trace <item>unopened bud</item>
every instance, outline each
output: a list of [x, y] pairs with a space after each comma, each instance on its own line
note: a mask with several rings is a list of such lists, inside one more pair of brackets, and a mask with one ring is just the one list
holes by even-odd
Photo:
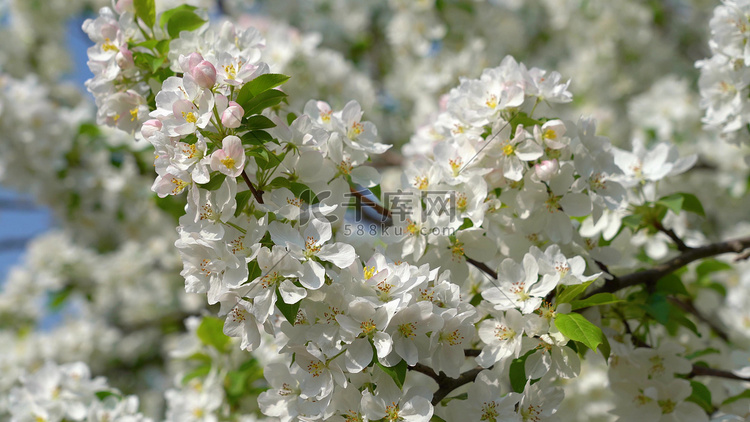
[[200, 53], [194, 52], [189, 55], [185, 56], [186, 55], [179, 55], [178, 61], [184, 73], [191, 73], [193, 68], [203, 61], [203, 57]]
[[127, 11], [131, 12], [135, 12], [135, 8], [133, 4], [133, 0], [117, 0], [116, 4], [115, 5], [115, 9], [117, 13], [122, 14]]
[[157, 119], [151, 119], [144, 122], [141, 128], [141, 134], [145, 139], [149, 139], [162, 129], [162, 122]]
[[190, 73], [193, 78], [200, 87], [208, 89], [212, 89], [216, 81], [216, 70], [212, 63], [206, 60], [203, 60], [191, 69]]
[[549, 181], [558, 173], [559, 167], [557, 160], [553, 159], [554, 160], [545, 160], [539, 163], [534, 166], [534, 170], [537, 177], [542, 181]]
[[223, 112], [221, 116], [221, 120], [223, 125], [228, 128], [236, 128], [240, 126], [242, 118], [244, 115], [244, 109], [237, 103], [233, 101], [230, 101], [227, 108]]

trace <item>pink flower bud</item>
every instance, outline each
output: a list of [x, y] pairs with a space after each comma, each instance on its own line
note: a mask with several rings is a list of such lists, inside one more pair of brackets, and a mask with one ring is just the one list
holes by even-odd
[[203, 60], [191, 69], [190, 72], [191, 75], [198, 85], [203, 88], [209, 89], [213, 88], [216, 81], [216, 70], [214, 66], [208, 60]]
[[116, 4], [115, 5], [115, 9], [117, 13], [121, 14], [127, 11], [132, 12], [136, 11], [133, 4], [133, 0], [117, 0]]
[[534, 166], [534, 170], [537, 177], [542, 181], [548, 181], [552, 179], [559, 170], [559, 166], [557, 160], [553, 159], [554, 160], [545, 160], [539, 163]]
[[122, 46], [119, 50], [115, 57], [117, 63], [120, 68], [124, 70], [129, 69], [135, 66], [133, 57], [133, 53], [124, 46]]
[[153, 136], [162, 129], [162, 122], [157, 119], [151, 119], [144, 122], [141, 128], [141, 135], [147, 140]]
[[227, 108], [223, 112], [221, 116], [221, 120], [223, 125], [228, 128], [236, 128], [240, 126], [242, 118], [244, 115], [244, 109], [237, 103], [233, 101], [230, 101]]
[[184, 73], [190, 73], [194, 67], [195, 67], [204, 60], [201, 54], [196, 52], [194, 52], [187, 56], [181, 54], [178, 61]]

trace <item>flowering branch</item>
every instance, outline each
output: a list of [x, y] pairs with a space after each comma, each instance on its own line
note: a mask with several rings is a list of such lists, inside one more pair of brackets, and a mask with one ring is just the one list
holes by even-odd
[[458, 378], [450, 378], [443, 373], [437, 374], [433, 369], [422, 364], [417, 363], [416, 365], [409, 368], [411, 369], [429, 376], [435, 380], [438, 384], [439, 388], [434, 394], [431, 402], [433, 406], [437, 405], [441, 401], [452, 391], [466, 384], [474, 381], [480, 372], [486, 369], [484, 368], [478, 367], [462, 373]]
[[590, 292], [587, 297], [600, 293], [607, 292], [612, 293], [634, 285], [644, 284], [648, 285], [653, 284], [663, 277], [692, 262], [702, 259], [727, 253], [739, 253], [750, 247], [750, 236], [716, 243], [696, 248], [689, 249], [678, 256], [654, 267], [649, 269], [614, 278], [601, 287]]
[[722, 378], [740, 381], [746, 381], [750, 382], [750, 378], [746, 377], [742, 377], [735, 374], [731, 372], [718, 369], [701, 366], [693, 365], [692, 372], [687, 376], [690, 378], [697, 376], [709, 376]]
[[248, 176], [246, 172], [243, 170], [241, 174], [243, 179], [251, 191], [254, 197], [259, 204], [263, 204], [264, 203], [262, 197], [263, 191], [257, 191]]

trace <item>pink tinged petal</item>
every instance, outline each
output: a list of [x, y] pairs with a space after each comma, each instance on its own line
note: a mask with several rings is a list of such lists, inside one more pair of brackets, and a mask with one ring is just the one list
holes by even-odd
[[192, 102], [188, 100], [184, 99], [176, 100], [172, 105], [172, 111], [175, 117], [180, 120], [195, 124], [197, 122], [198, 114], [198, 110]]

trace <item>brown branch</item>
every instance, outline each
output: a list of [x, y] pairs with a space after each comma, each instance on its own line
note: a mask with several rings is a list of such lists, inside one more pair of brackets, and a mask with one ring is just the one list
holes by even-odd
[[750, 247], [750, 237], [744, 237], [690, 249], [682, 253], [678, 256], [661, 264], [657, 265], [653, 268], [617, 277], [613, 280], [611, 280], [603, 286], [590, 292], [586, 297], [599, 293], [607, 292], [612, 293], [628, 287], [642, 284], [649, 285], [655, 284], [658, 280], [678, 269], [683, 267], [692, 262], [702, 259], [727, 253], [739, 253]]
[[679, 251], [684, 252], [692, 249], [691, 247], [687, 246], [684, 242], [672, 229], [668, 229], [664, 227], [661, 223], [657, 221], [654, 226], [660, 231], [667, 235], [676, 245]]
[[262, 194], [265, 193], [261, 190], [256, 190], [256, 189], [249, 178], [246, 172], [243, 170], [241, 174], [243, 179], [251, 191], [254, 197], [259, 204], [263, 204]]
[[699, 320], [709, 326], [721, 339], [725, 341], [729, 341], [729, 337], [725, 330], [702, 314], [691, 302], [683, 301], [677, 298], [673, 297], [669, 297], [670, 302], [679, 307], [685, 311], [693, 315]]
[[492, 278], [496, 280], [498, 276], [497, 272], [493, 270], [486, 264], [482, 262], [477, 261], [467, 256], [464, 256], [467, 262], [471, 264]]
[[697, 376], [709, 376], [722, 378], [740, 381], [746, 381], [750, 382], [750, 378], [746, 377], [742, 377], [728, 371], [706, 367], [693, 365], [692, 372], [687, 376], [690, 378]]
[[[441, 401], [451, 392], [456, 389], [475, 380], [479, 373], [486, 369], [492, 369], [477, 367], [463, 373], [457, 378], [451, 378], [441, 371], [438, 375], [431, 367], [418, 363], [408, 369], [422, 373], [432, 378], [438, 383], [439, 389], [434, 393], [432, 401], [433, 406], [437, 405]], [[482, 351], [474, 349], [465, 349], [464, 351], [466, 356], [476, 356]]]
[[391, 219], [392, 215], [391, 216], [391, 211], [367, 197], [360, 191], [356, 190], [354, 187], [350, 186], [350, 192], [366, 205], [372, 208], [376, 211], [382, 216]]

